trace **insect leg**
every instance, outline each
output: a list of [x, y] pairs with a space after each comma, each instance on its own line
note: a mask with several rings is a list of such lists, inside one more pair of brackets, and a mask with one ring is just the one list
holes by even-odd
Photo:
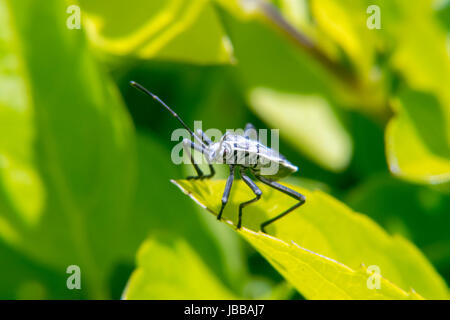
[[253, 124], [249, 123], [247, 123], [244, 129], [244, 135], [246, 138], [250, 138], [254, 140], [257, 140], [258, 138], [257, 134], [257, 130]]
[[193, 166], [197, 174], [197, 176], [191, 176], [187, 177], [188, 180], [193, 179], [200, 179], [204, 177], [203, 173], [199, 167], [195, 162], [194, 158], [191, 152], [191, 150], [196, 150], [202, 152], [203, 152], [203, 147], [196, 145], [195, 143], [188, 139], [183, 139], [183, 148], [190, 158], [191, 163]]
[[224, 192], [222, 198], [222, 205], [219, 213], [217, 217], [218, 220], [220, 220], [224, 209], [226, 204], [227, 204], [229, 196], [234, 178], [234, 174], [235, 174], [234, 170], [235, 166], [234, 165], [230, 165], [230, 174], [227, 180]]
[[208, 179], [213, 177], [215, 174], [215, 170], [213, 166], [211, 165], [213, 164], [208, 163], [210, 171], [210, 174], [204, 176], [204, 178]]
[[[196, 135], [200, 137], [204, 141], [207, 146], [209, 146], [213, 143], [209, 137], [200, 129], [196, 130]], [[215, 174], [215, 170], [211, 163], [209, 162], [207, 157], [205, 157], [205, 158], [208, 163], [210, 172], [208, 175], [205, 175], [202, 177], [208, 179], [213, 177]]]
[[204, 175], [203, 178], [207, 179], [212, 178], [215, 174], [215, 170], [212, 164], [209, 163], [207, 159], [205, 160], [207, 161], [209, 166], [210, 172], [208, 175]]
[[208, 163], [210, 171], [209, 175], [204, 175], [200, 168], [199, 167], [194, 161], [193, 154], [189, 151], [192, 150], [197, 150], [203, 154], [207, 153], [204, 147], [200, 146], [188, 139], [184, 139], [183, 142], [183, 148], [190, 158], [191, 162], [193, 165], [197, 173], [197, 176], [191, 176], [187, 177], [188, 181], [190, 179], [201, 179], [210, 178], [214, 176], [215, 172], [214, 168], [205, 156], [205, 159]]
[[242, 212], [244, 207], [252, 203], [257, 201], [261, 198], [262, 192], [254, 182], [246, 175], [244, 171], [245, 169], [241, 166], [240, 173], [241, 177], [243, 181], [247, 184], [254, 193], [256, 197], [248, 201], [244, 202], [239, 205], [239, 215], [238, 220], [237, 229], [241, 229], [242, 217]]
[[265, 228], [270, 224], [286, 215], [291, 212], [298, 207], [304, 204], [306, 200], [305, 196], [293, 190], [274, 181], [265, 178], [261, 176], [256, 176], [257, 179], [269, 186], [277, 190], [286, 194], [299, 201], [298, 203], [294, 205], [290, 208], [273, 218], [261, 224], [261, 230], [266, 234]]
[[204, 141], [207, 146], [211, 145], [213, 143], [211, 139], [200, 129], [197, 129], [196, 132], [197, 136], [201, 137], [203, 141]]

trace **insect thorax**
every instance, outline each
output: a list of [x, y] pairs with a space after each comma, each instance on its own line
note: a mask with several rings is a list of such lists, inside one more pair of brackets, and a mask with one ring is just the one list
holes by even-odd
[[273, 149], [267, 147], [258, 141], [239, 135], [227, 133], [221, 140], [221, 141], [210, 146], [210, 158], [211, 162], [232, 165], [237, 165], [251, 169], [256, 175], [262, 175], [276, 179], [286, 176], [298, 170], [297, 167], [293, 165], [283, 156]]

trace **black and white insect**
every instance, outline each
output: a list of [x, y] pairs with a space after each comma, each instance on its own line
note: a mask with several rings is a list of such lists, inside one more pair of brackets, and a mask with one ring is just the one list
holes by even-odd
[[[251, 138], [251, 133], [257, 133], [255, 128], [252, 124], [247, 124], [242, 135], [228, 132], [222, 136], [220, 140], [214, 143], [203, 131], [199, 130], [195, 133], [185, 123], [174, 111], [159, 98], [141, 85], [131, 80], [130, 84], [151, 97], [167, 109], [182, 125], [190, 134], [194, 140], [183, 139], [183, 148], [189, 157], [197, 175], [188, 177], [186, 179], [205, 179], [213, 177], [216, 173], [212, 164], [225, 164], [229, 166], [230, 172], [222, 198], [222, 204], [217, 219], [220, 220], [225, 207], [228, 201], [231, 189], [235, 176], [235, 170], [239, 168], [240, 175], [243, 180], [255, 194], [255, 198], [240, 204], [238, 218], [237, 229], [241, 229], [243, 208], [259, 200], [262, 196], [262, 192], [258, 186], [249, 178], [248, 172], [250, 172], [261, 182], [299, 201], [288, 209], [274, 217], [262, 223], [260, 227], [262, 232], [266, 233], [265, 228], [272, 223], [288, 214], [305, 203], [305, 196], [285, 186], [280, 184], [276, 181], [297, 171], [297, 167], [291, 163], [283, 156], [274, 150], [265, 146], [257, 140]], [[210, 173], [205, 175], [196, 163], [191, 152], [194, 150], [201, 152], [205, 158], [209, 166]], [[277, 168], [276, 172], [265, 173], [263, 169], [275, 164]]]

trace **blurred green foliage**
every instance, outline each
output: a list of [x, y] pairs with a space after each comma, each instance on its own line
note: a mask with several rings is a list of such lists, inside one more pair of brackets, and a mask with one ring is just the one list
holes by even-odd
[[[325, 190], [354, 209], [368, 215], [393, 235], [400, 234], [416, 244], [448, 283], [450, 279], [450, 235], [448, 231], [450, 206], [450, 64], [448, 44], [450, 6], [448, 1], [364, 0], [276, 0], [264, 2], [258, 0], [74, 1], [0, 0], [0, 272], [0, 298], [120, 298], [127, 284], [142, 280], [143, 293], [128, 291], [130, 298], [168, 298], [177, 290], [177, 298], [202, 297], [233, 298], [298, 298], [284, 282], [284, 277], [307, 298], [337, 298], [328, 291], [312, 293], [318, 282], [301, 289], [296, 281], [307, 274], [300, 271], [277, 274], [268, 263], [285, 249], [263, 243], [272, 240], [250, 232], [243, 236], [260, 251], [256, 250], [181, 194], [168, 180], [185, 176], [186, 171], [170, 162], [171, 132], [179, 125], [162, 110], [127, 85], [130, 79], [139, 81], [174, 107], [187, 123], [203, 119], [204, 128], [241, 128], [250, 121], [260, 128], [279, 128], [281, 136], [280, 151], [300, 167], [301, 178], [293, 177], [290, 182], [301, 187]], [[411, 284], [422, 297], [445, 297], [445, 284], [414, 247], [394, 255], [376, 239], [362, 251], [343, 245], [330, 252], [323, 246], [308, 248], [301, 232], [284, 241], [295, 239], [298, 245], [342, 262], [356, 270], [364, 255], [375, 250], [379, 256], [396, 255], [391, 270], [403, 270], [410, 263], [409, 275], [387, 271], [392, 282], [407, 293]], [[66, 268], [73, 263], [82, 269], [82, 290], [66, 289]], [[68, 5], [81, 5], [81, 30], [66, 27]], [[381, 8], [381, 29], [367, 29], [367, 6], [374, 4]], [[312, 199], [318, 208], [314, 214], [324, 222], [316, 229], [323, 233], [333, 212], [319, 206], [333, 200]], [[340, 234], [357, 237], [357, 227], [326, 231], [330, 239]], [[204, 293], [188, 276], [204, 273]], [[414, 279], [423, 264], [431, 276], [418, 277], [419, 284], [404, 279]], [[220, 202], [220, 179], [208, 200]], [[293, 216], [301, 221], [299, 231], [307, 227], [299, 209]], [[308, 245], [320, 243], [318, 236], [309, 235]], [[294, 252], [303, 263], [313, 256]], [[323, 274], [340, 271], [324, 265]], [[238, 187], [231, 193], [239, 197], [245, 195]], [[219, 169], [218, 179], [227, 173]]]
[[[123, 298], [128, 299], [195, 299], [236, 299], [236, 297], [216, 278], [214, 274], [202, 261], [196, 254], [194, 250], [187, 245], [182, 239], [177, 240], [177, 236], [172, 235], [166, 239], [148, 240], [142, 245], [137, 255], [137, 269], [133, 274], [128, 284]], [[153, 260], [156, 256], [158, 260], [158, 264]]]

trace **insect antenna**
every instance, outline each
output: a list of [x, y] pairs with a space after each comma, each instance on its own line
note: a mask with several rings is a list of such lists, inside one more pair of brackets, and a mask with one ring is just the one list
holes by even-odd
[[201, 143], [203, 147], [207, 147], [203, 141], [194, 133], [192, 129], [188, 127], [186, 123], [179, 117], [177, 113], [176, 113], [166, 104], [157, 96], [144, 87], [138, 83], [134, 81], [130, 81], [130, 85], [138, 89], [151, 97], [163, 106], [175, 117], [190, 134], [194, 139]]

